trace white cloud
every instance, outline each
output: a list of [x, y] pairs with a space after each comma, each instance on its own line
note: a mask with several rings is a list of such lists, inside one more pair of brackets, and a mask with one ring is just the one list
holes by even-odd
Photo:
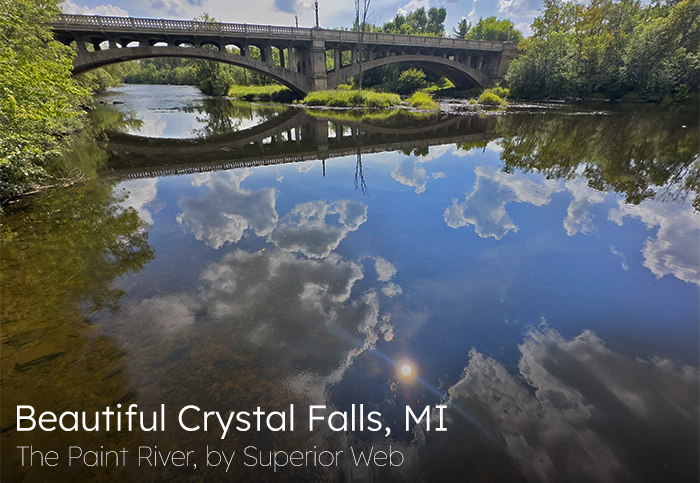
[[480, 166], [475, 169], [477, 176], [472, 193], [468, 194], [463, 202], [459, 203], [457, 199], [452, 199], [452, 205], [445, 210], [444, 219], [448, 226], [456, 229], [460, 227], [475, 225], [475, 232], [482, 238], [492, 237], [499, 240], [510, 231], [517, 231], [517, 227], [505, 210], [505, 205], [510, 202], [530, 203], [536, 206], [542, 206], [550, 202], [552, 194], [562, 190], [559, 183], [549, 180], [537, 182], [520, 175], [503, 173], [495, 167]]
[[[469, 363], [459, 381], [449, 389], [450, 403], [463, 414], [472, 415], [485, 432], [504, 442], [508, 452], [519, 463], [527, 479], [535, 481], [569, 481], [574, 474], [581, 481], [613, 482], [623, 478], [637, 480], [645, 472], [639, 465], [662, 468], [670, 455], [680, 458], [698, 458], [692, 447], [675, 441], [695, 441], [698, 424], [698, 369], [690, 366], [679, 366], [668, 360], [643, 361], [626, 357], [612, 351], [592, 331], [585, 331], [572, 340], [566, 340], [555, 330], [532, 330], [519, 348], [522, 355], [515, 375], [500, 363], [471, 349]], [[451, 410], [453, 419], [462, 417]], [[636, 466], [627, 466], [631, 460]]]
[[[296, 205], [291, 213], [282, 218], [270, 236], [270, 240], [282, 249], [293, 252], [299, 252], [310, 258], [325, 258], [336, 248], [349, 232], [357, 230], [361, 224], [367, 220], [367, 206], [360, 202], [341, 200], [331, 205], [322, 201], [309, 202]], [[328, 221], [333, 215], [338, 215], [338, 222]]]
[[392, 170], [391, 174], [392, 178], [404, 185], [415, 188], [415, 193], [420, 194], [425, 192], [427, 180], [426, 169], [416, 167], [416, 159], [412, 158], [406, 158]]
[[167, 124], [165, 120], [161, 118], [161, 114], [156, 112], [146, 112], [140, 114], [140, 117], [143, 122], [137, 127], [127, 126], [128, 132], [131, 134], [148, 137], [162, 137]]
[[384, 294], [388, 297], [394, 297], [403, 293], [401, 286], [398, 285], [392, 282], [389, 282], [381, 289]]
[[622, 226], [625, 216], [640, 219], [649, 229], [658, 228], [655, 238], [647, 237], [642, 252], [645, 260], [644, 264], [658, 279], [670, 273], [685, 282], [700, 284], [700, 227], [697, 216], [689, 205], [646, 201], [638, 205], [629, 205], [620, 200], [617, 208], [612, 209], [609, 214], [608, 219]]
[[375, 257], [375, 269], [377, 273], [379, 281], [387, 282], [391, 280], [397, 271], [393, 264], [381, 257]]
[[120, 16], [124, 17], [129, 15], [127, 11], [119, 7], [109, 4], [96, 6], [92, 8], [85, 6], [79, 6], [71, 1], [67, 1], [59, 5], [63, 12], [73, 14], [93, 15], [112, 16]]
[[179, 223], [187, 226], [196, 238], [216, 250], [226, 243], [238, 243], [248, 228], [258, 236], [267, 236], [274, 228], [279, 217], [275, 209], [276, 193], [274, 187], [258, 190], [245, 190], [240, 187], [240, 183], [252, 173], [248, 170], [197, 175], [193, 177], [193, 185], [198, 186], [206, 185], [210, 191], [202, 198], [184, 197], [177, 203], [183, 211], [175, 217]]
[[191, 5], [187, 0], [151, 0], [150, 6], [152, 9], [164, 12], [169, 15], [184, 17], [190, 17]]
[[629, 266], [627, 262], [627, 259], [623, 253], [619, 251], [613, 246], [610, 247], [610, 252], [615, 255], [619, 257], [620, 257], [623, 270], [629, 270]]
[[433, 178], [436, 179], [442, 178], [446, 178], [446, 173], [444, 172], [433, 172], [432, 175]]
[[422, 7], [425, 8], [426, 11], [429, 10], [430, 6], [429, 0], [412, 0], [401, 7], [397, 8], [397, 13], [405, 16], [414, 11]]
[[144, 323], [152, 327], [156, 327], [162, 332], [169, 335], [180, 331], [190, 326], [194, 323], [195, 311], [198, 306], [196, 300], [191, 297], [182, 295], [167, 295], [163, 296], [159, 295], [142, 301], [127, 308], [127, 312], [132, 319], [138, 323]]
[[124, 207], [132, 207], [138, 212], [141, 219], [148, 224], [153, 224], [152, 216], [146, 206], [155, 200], [157, 193], [157, 178], [145, 179], [131, 180], [121, 183], [120, 187], [124, 189], [128, 192], [128, 196], [120, 205]]
[[566, 188], [572, 193], [573, 199], [569, 205], [567, 211], [567, 216], [564, 220], [563, 224], [568, 235], [572, 236], [578, 233], [589, 233], [595, 231], [589, 209], [592, 206], [603, 202], [605, 198], [605, 194], [589, 187], [582, 181], [569, 181], [565, 183]]

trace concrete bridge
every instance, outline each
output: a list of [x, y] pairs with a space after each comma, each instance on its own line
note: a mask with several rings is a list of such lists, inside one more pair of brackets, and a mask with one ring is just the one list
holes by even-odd
[[[493, 85], [502, 79], [516, 50], [515, 43], [373, 33], [364, 33], [363, 38], [363, 56], [359, 52], [359, 33], [350, 31], [209, 22], [74, 15], [62, 14], [51, 26], [56, 40], [65, 44], [77, 43], [78, 53], [73, 62], [75, 75], [118, 62], [157, 57], [182, 57], [212, 60], [239, 66], [259, 72], [276, 80], [301, 95], [318, 90], [332, 89], [359, 73], [360, 61], [364, 72], [382, 65], [405, 62], [433, 71], [448, 78], [459, 88]], [[251, 46], [257, 47], [261, 54], [260, 59], [251, 57]]]
[[107, 148], [113, 154], [107, 162], [105, 175], [119, 179], [127, 179], [186, 174], [238, 168], [323, 160], [341, 157], [389, 151], [411, 152], [417, 149], [423, 150], [436, 145], [479, 142], [495, 139], [496, 117], [437, 115], [427, 120], [423, 118], [392, 125], [333, 119], [311, 115], [303, 110], [291, 110], [249, 129], [215, 137], [191, 139], [154, 138], [118, 133], [110, 133]]

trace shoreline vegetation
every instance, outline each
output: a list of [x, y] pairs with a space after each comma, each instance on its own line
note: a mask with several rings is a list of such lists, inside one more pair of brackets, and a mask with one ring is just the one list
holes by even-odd
[[[598, 99], [625, 102], [652, 102], [668, 106], [698, 104], [700, 69], [700, 0], [672, 0], [647, 4], [639, 0], [597, 0], [586, 5], [557, 0], [543, 0], [542, 13], [531, 24], [532, 36], [525, 38], [508, 19], [480, 18], [474, 26], [463, 19], [451, 33], [455, 38], [518, 42], [518, 52], [500, 86], [459, 92], [447, 78], [409, 64], [390, 64], [366, 71], [335, 91], [311, 93], [300, 102], [290, 90], [263, 75], [243, 68], [210, 61], [169, 58], [144, 60], [112, 65], [71, 78], [71, 63], [78, 46], [66, 46], [54, 41], [47, 24], [60, 13], [59, 0], [17, 0], [0, 3], [0, 77], [4, 80], [0, 88], [0, 202], [5, 203], [8, 199], [49, 186], [59, 186], [90, 175], [59, 160], [75, 134], [85, 129], [85, 111], [92, 107], [91, 93], [104, 92], [108, 87], [125, 83], [193, 85], [207, 95], [232, 98], [331, 107], [389, 108], [402, 105], [421, 110], [439, 109], [435, 99], [464, 97], [469, 106], [503, 107], [509, 98], [538, 101]], [[417, 9], [380, 25], [362, 24], [362, 31], [445, 37], [446, 8]], [[214, 22], [218, 21], [204, 13], [194, 20]], [[251, 46], [249, 55], [260, 59], [261, 51]], [[274, 51], [272, 62], [280, 63], [279, 53]], [[332, 55], [326, 55], [327, 66], [332, 69]]]

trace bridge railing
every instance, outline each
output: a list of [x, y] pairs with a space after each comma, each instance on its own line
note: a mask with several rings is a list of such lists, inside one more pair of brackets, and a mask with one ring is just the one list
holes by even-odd
[[183, 32], [205, 32], [226, 34], [227, 33], [250, 34], [264, 35], [272, 37], [278, 36], [289, 37], [311, 37], [312, 29], [279, 26], [242, 24], [215, 22], [208, 22], [120, 17], [93, 16], [66, 14], [60, 14], [58, 24], [67, 29], [76, 28], [96, 28], [100, 30], [121, 30], [125, 28], [142, 30], [170, 32], [178, 31]]
[[[396, 34], [380, 33], [364, 33], [363, 42], [369, 44], [394, 45], [403, 45], [407, 46], [469, 49], [488, 50], [501, 50], [506, 43], [497, 41], [466, 40], [462, 39], [424, 36], [416, 36]], [[325, 40], [332, 41], [354, 43], [359, 43], [359, 32], [334, 30], [321, 30], [316, 34]]]
[[[313, 36], [327, 41], [354, 44], [359, 43], [359, 33], [352, 31], [300, 28], [296, 27], [209, 22], [122, 17], [92, 16], [68, 14], [61, 14], [56, 25], [68, 30], [96, 29], [102, 31], [122, 31], [126, 28], [131, 31], [138, 30], [165, 33], [182, 33], [203, 32], [222, 35], [229, 34], [237, 34], [258, 36], [309, 39]], [[483, 50], [502, 50], [508, 46], [514, 48], [514, 44], [505, 42], [469, 40], [450, 38], [404, 35], [381, 33], [364, 33], [363, 42], [372, 45], [400, 45], [405, 46]]]

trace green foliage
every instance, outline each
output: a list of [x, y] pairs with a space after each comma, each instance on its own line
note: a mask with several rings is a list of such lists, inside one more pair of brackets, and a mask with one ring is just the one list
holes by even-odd
[[487, 89], [480, 95], [478, 100], [479, 104], [490, 106], [500, 106], [507, 105], [507, 102], [502, 99], [496, 94], [492, 91]]
[[694, 93], [698, 93], [700, 72], [700, 0], [683, 0], [676, 2], [643, 4], [640, 0], [624, 0], [617, 3], [610, 0], [597, 0], [588, 4], [580, 4], [558, 0], [545, 0], [543, 14], [532, 23], [534, 35], [519, 45], [523, 55], [511, 62], [506, 79], [516, 96], [528, 98], [597, 97], [619, 99], [634, 92], [639, 100], [660, 101], [666, 98], [692, 99]]
[[412, 126], [416, 124], [420, 125], [429, 119], [434, 119], [437, 114], [433, 112], [419, 112], [402, 109], [365, 110], [361, 109], [339, 110], [327, 110], [309, 109], [305, 112], [314, 117], [326, 118], [332, 121], [346, 121], [368, 123], [376, 125], [384, 124], [393, 126], [402, 125]]
[[397, 94], [385, 93], [380, 93], [364, 90], [360, 92], [356, 90], [350, 90], [337, 91], [322, 91], [312, 92], [308, 94], [302, 103], [309, 106], [348, 107], [365, 107], [384, 108], [394, 106], [400, 104], [401, 100]]
[[489, 89], [489, 91], [492, 92], [503, 99], [510, 97], [510, 89], [499, 86]]
[[698, 156], [700, 152], [700, 135], [697, 109], [647, 110], [636, 108], [632, 113], [609, 116], [554, 116], [511, 115], [498, 117], [496, 131], [503, 137], [499, 141], [505, 171], [538, 172], [550, 178], [569, 179], [583, 175], [590, 187], [603, 191], [613, 190], [623, 195], [627, 203], [638, 204], [644, 200], [658, 196], [671, 197], [683, 196], [693, 190], [696, 197], [700, 193]]
[[236, 99], [251, 100], [286, 102], [290, 102], [295, 99], [295, 95], [289, 88], [280, 85], [260, 86], [244, 86], [234, 85], [229, 89], [228, 96]]
[[413, 35], [434, 36], [441, 37], [445, 36], [445, 29], [444, 22], [446, 18], [447, 12], [445, 7], [436, 8], [432, 6], [427, 13], [424, 7], [421, 7], [407, 15], [396, 14], [395, 18], [383, 25], [381, 30], [386, 33], [390, 33], [408, 35]]
[[419, 109], [432, 110], [438, 109], [439, 105], [435, 102], [429, 94], [424, 92], [415, 92], [407, 101], [411, 106]]
[[195, 119], [204, 126], [195, 130], [193, 134], [198, 137], [203, 138], [225, 135], [235, 132], [242, 128], [244, 121], [251, 121], [262, 122], [275, 118], [287, 110], [284, 106], [272, 105], [255, 105], [248, 102], [220, 99], [205, 99], [202, 106], [198, 106], [191, 111], [196, 111], [198, 115]]
[[88, 92], [77, 85], [71, 78], [73, 49], [52, 40], [50, 29], [46, 25], [58, 12], [57, 1], [14, 0], [0, 2], [0, 97], [0, 198], [16, 195], [37, 183], [46, 181], [49, 176], [45, 168], [50, 159], [62, 150], [61, 138], [81, 126], [81, 105], [87, 100]]
[[485, 19], [480, 18], [476, 25], [469, 30], [467, 38], [476, 40], [499, 41], [506, 41], [510, 38], [511, 42], [518, 43], [523, 40], [523, 34], [518, 30], [513, 28], [512, 22], [508, 19], [498, 20], [494, 15]]
[[84, 88], [94, 93], [103, 93], [110, 87], [121, 85], [124, 78], [135, 65], [132, 63], [122, 63], [111, 65], [84, 73], [76, 77], [76, 82]]
[[453, 33], [454, 37], [462, 39], [468, 38], [469, 31], [471, 30], [471, 25], [466, 19], [462, 19], [458, 24], [456, 28], [453, 28]]
[[425, 76], [424, 72], [415, 68], [410, 68], [401, 73], [395, 90], [400, 94], [406, 95], [416, 91], [426, 86]]
[[[206, 95], [217, 96], [226, 96], [230, 88], [235, 82], [231, 68], [227, 65], [220, 62], [205, 60], [194, 60], [194, 84], [200, 91]], [[205, 22], [218, 22], [215, 18], [210, 16], [207, 12], [193, 19], [196, 21]], [[203, 48], [214, 49], [214, 47], [206, 44]]]
[[156, 58], [154, 59], [147, 59], [136, 62], [124, 77], [124, 83], [143, 84], [187, 85], [195, 85], [195, 72], [192, 60], [177, 58]]

